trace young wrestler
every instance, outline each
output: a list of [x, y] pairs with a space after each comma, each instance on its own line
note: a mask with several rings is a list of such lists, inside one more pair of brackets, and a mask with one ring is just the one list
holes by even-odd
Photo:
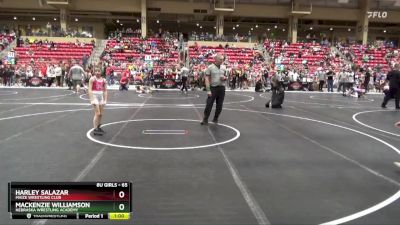
[[94, 131], [94, 135], [103, 135], [104, 131], [100, 128], [101, 125], [101, 121], [104, 108], [107, 102], [107, 97], [108, 97], [106, 80], [105, 79], [101, 77], [101, 73], [99, 68], [96, 68], [94, 72], [96, 76], [92, 76], [89, 80], [89, 84], [88, 91], [91, 103], [93, 105], [94, 109], [94, 116], [93, 121]]

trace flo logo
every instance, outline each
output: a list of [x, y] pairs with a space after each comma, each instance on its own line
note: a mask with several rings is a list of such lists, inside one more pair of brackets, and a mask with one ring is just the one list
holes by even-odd
[[291, 84], [292, 89], [295, 90], [299, 90], [302, 86], [299, 82], [295, 82]]
[[41, 83], [41, 79], [37, 78], [38, 77], [34, 77], [32, 78], [31, 79], [31, 84], [34, 86], [39, 86]]
[[167, 80], [164, 82], [164, 86], [167, 88], [172, 88], [175, 84], [175, 82], [171, 80]]
[[367, 12], [367, 14], [369, 19], [372, 18], [386, 19], [388, 17], [388, 13], [385, 11], [382, 12], [378, 11], [371, 11]]

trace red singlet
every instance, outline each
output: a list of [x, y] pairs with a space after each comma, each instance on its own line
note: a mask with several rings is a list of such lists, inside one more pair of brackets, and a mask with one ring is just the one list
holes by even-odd
[[100, 92], [104, 91], [104, 87], [105, 83], [104, 79], [102, 77], [99, 81], [96, 77], [93, 81], [92, 87], [92, 91], [102, 91]]

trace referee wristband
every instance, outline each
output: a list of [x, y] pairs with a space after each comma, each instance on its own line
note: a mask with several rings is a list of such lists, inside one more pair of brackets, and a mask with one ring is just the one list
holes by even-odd
[[211, 91], [211, 90], [210, 86], [207, 86], [206, 89], [207, 91]]

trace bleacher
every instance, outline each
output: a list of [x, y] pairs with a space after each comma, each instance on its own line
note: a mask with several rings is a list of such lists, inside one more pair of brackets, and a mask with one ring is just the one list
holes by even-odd
[[24, 47], [18, 47], [14, 48], [14, 50], [18, 59], [17, 62], [17, 67], [25, 67], [34, 63], [32, 67], [34, 71], [38, 71], [41, 67], [47, 67], [50, 63], [55, 64], [61, 62], [65, 63], [70, 66], [72, 60], [81, 63], [84, 55], [90, 56], [94, 47], [89, 43], [81, 43], [78, 45], [73, 42], [54, 42], [54, 47], [50, 48], [50, 43], [36, 44], [24, 44]]
[[248, 63], [252, 62], [254, 58], [254, 54], [255, 54], [253, 50], [249, 48], [234, 48], [230, 47], [226, 48], [221, 47], [205, 46], [200, 47], [194, 46], [190, 46], [189, 49], [189, 56], [192, 58], [196, 58], [200, 60], [203, 56], [204, 58], [204, 62], [213, 62], [212, 54], [220, 53], [227, 56], [229, 62], [232, 63]]
[[[115, 38], [108, 40], [105, 50], [104, 55], [108, 53], [111, 61], [116, 61], [130, 65], [135, 64], [137, 59], [144, 60], [151, 57], [153, 61], [153, 69], [158, 70], [162, 69], [167, 66], [174, 64], [176, 66], [178, 58], [178, 50], [171, 50], [173, 46], [168, 42], [161, 38], [149, 38], [145, 40], [135, 37], [124, 37], [119, 41]], [[124, 69], [120, 67], [113, 67], [114, 72], [120, 73]], [[103, 56], [102, 60], [105, 60], [105, 56]]]
[[[326, 46], [321, 46], [320, 44], [306, 43], [295, 43], [286, 45], [282, 45], [282, 42], [273, 42], [271, 47], [270, 43], [265, 43], [266, 51], [272, 51], [272, 58], [275, 59], [281, 57], [282, 59], [280, 63], [281, 64], [286, 66], [291, 65], [295, 66], [302, 65], [304, 66], [307, 65], [309, 73], [313, 75], [316, 70], [323, 62], [327, 60], [330, 52], [330, 48]], [[334, 59], [337, 64], [340, 59]]]
[[[89, 44], [75, 45], [75, 43], [70, 43], [64, 42], [62, 43], [55, 43], [54, 48], [50, 48], [50, 44], [31, 44], [27, 47], [18, 47], [14, 48], [14, 52], [15, 51], [20, 61], [29, 61], [32, 59], [37, 60], [41, 58], [48, 60], [55, 60], [55, 59], [59, 61], [64, 60], [73, 60], [71, 59], [80, 60], [85, 55], [91, 56], [90, 55], [93, 49], [93, 45]], [[30, 51], [34, 53], [31, 56]]]
[[[108, 40], [101, 60], [106, 60], [106, 55], [108, 56], [107, 60], [112, 62], [112, 70], [117, 73], [122, 73], [128, 66], [133, 65], [136, 69], [143, 68], [146, 58], [150, 57], [153, 61], [153, 71], [157, 72], [166, 68], [171, 68], [178, 65], [179, 54], [177, 48], [172, 39], [168, 41], [162, 38], [149, 38], [144, 40], [136, 37], [126, 37], [122, 38], [115, 38]], [[313, 75], [318, 67], [332, 66], [336, 73], [342, 68], [345, 63], [340, 57], [333, 56], [331, 52], [330, 47], [321, 45], [317, 43], [304, 43], [284, 44], [285, 42], [276, 41], [278, 42], [265, 42], [266, 51], [271, 53], [271, 60], [281, 59], [279, 63], [287, 67], [294, 66], [306, 67], [309, 74]], [[90, 56], [94, 48], [92, 44], [82, 42], [78, 44], [71, 39], [71, 42], [64, 41], [60, 42], [55, 42], [53, 47], [50, 43], [34, 44], [24, 44], [14, 49], [18, 58], [18, 66], [31, 64], [31, 61], [35, 63], [34, 68], [40, 68], [50, 63], [67, 62], [74, 60], [81, 62], [84, 55]], [[196, 65], [200, 62], [208, 63], [213, 61], [213, 54], [220, 53], [227, 56], [228, 66], [249, 69], [257, 74], [266, 67], [260, 61], [256, 60], [257, 50], [246, 47], [229, 47], [225, 48], [220, 45], [210, 46], [199, 46], [198, 44], [189, 46], [189, 57], [196, 60], [194, 69], [200, 68], [205, 69], [204, 65]], [[387, 52], [394, 50], [383, 47], [372, 50], [368, 50], [366, 46], [354, 45], [339, 49], [349, 51], [355, 56], [354, 63], [359, 66], [365, 66], [372, 67], [381, 66], [386, 72], [390, 65], [385, 59]], [[13, 40], [11, 36], [0, 36], [0, 38], [6, 38], [10, 41]], [[366, 54], [370, 60], [364, 62], [363, 58]], [[400, 60], [399, 56], [396, 60]]]
[[394, 66], [396, 64], [400, 64], [400, 53], [399, 55], [400, 49], [398, 49], [392, 48], [391, 50], [390, 48], [386, 56], [385, 57], [387, 60], [389, 65]]
[[[388, 69], [388, 64], [386, 60], [385, 61], [385, 56], [387, 52], [385, 47], [380, 47], [382, 48], [372, 50], [368, 50], [366, 46], [358, 45], [352, 45], [351, 47], [350, 45], [350, 50], [354, 55], [355, 56], [354, 63], [359, 66], [364, 65], [371, 67], [382, 66], [384, 69]], [[364, 61], [363, 56], [367, 55], [369, 59], [367, 60], [369, 61]]]

